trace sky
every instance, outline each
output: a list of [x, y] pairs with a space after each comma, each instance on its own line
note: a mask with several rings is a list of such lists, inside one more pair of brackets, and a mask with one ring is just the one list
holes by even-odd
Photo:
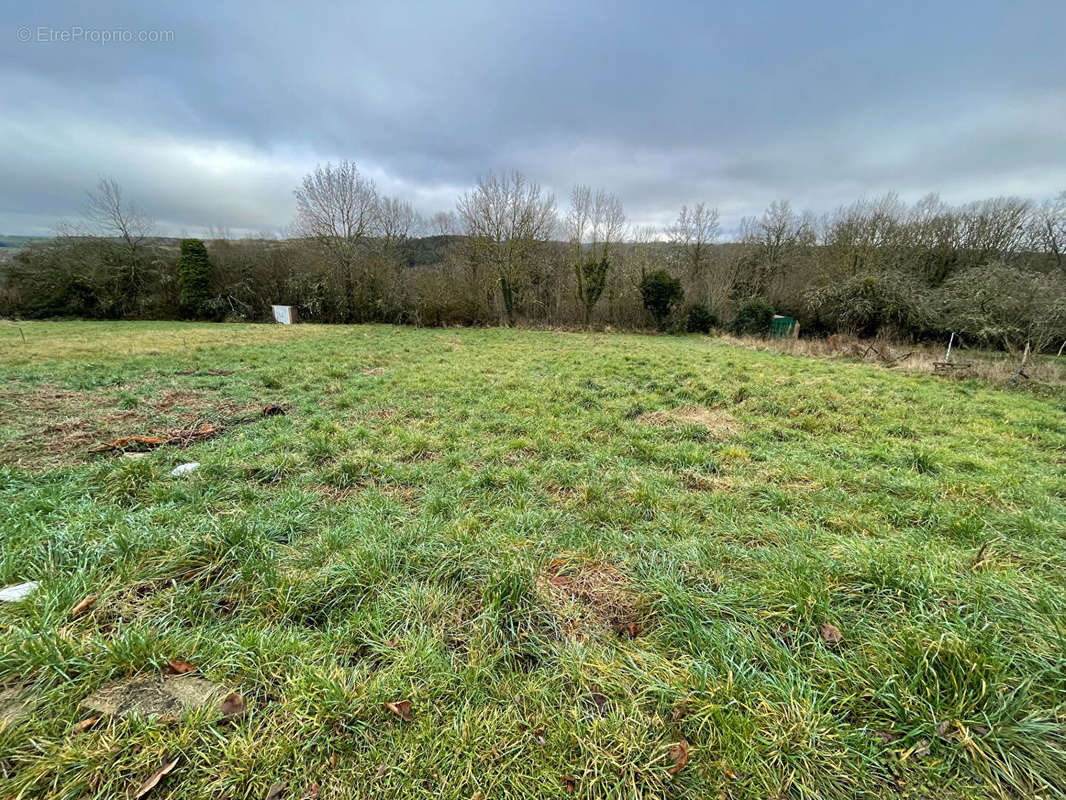
[[711, 2], [616, 2], [473, 0], [431, 2], [112, 2], [97, 5], [39, 0], [0, 8], [0, 234], [45, 235], [83, 213], [86, 193], [103, 175], [117, 179], [130, 199], [167, 235], [284, 233], [295, 215], [294, 189], [315, 164], [350, 159], [386, 193], [404, 197], [425, 215], [455, 208], [455, 198], [490, 171], [519, 170], [555, 194], [562, 207], [575, 183], [606, 188], [620, 197], [632, 224], [663, 226], [675, 218], [681, 205], [705, 202], [719, 209], [725, 232], [779, 198], [820, 215], [855, 199], [896, 191], [907, 201], [935, 191], [952, 204], [1004, 194], [1042, 199], [1066, 188], [1066, 0], [852, 0]]

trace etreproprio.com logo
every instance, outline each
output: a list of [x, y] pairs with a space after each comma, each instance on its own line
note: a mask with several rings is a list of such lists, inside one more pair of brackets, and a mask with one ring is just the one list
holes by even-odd
[[16, 31], [16, 37], [19, 42], [30, 43], [79, 43], [102, 44], [145, 43], [168, 43], [174, 41], [174, 31], [165, 29], [92, 28], [75, 25], [67, 27], [39, 26], [19, 26]]

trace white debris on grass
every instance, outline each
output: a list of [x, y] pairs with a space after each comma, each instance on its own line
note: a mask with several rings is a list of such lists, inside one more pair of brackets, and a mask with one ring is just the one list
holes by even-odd
[[195, 470], [200, 466], [199, 462], [188, 462], [175, 467], [170, 473], [171, 476], [180, 476], [191, 472]]
[[24, 598], [37, 588], [39, 582], [35, 581], [29, 581], [24, 583], [5, 587], [0, 590], [0, 602], [15, 602]]

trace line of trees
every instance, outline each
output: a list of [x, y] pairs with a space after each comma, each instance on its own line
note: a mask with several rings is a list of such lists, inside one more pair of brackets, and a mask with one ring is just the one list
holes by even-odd
[[759, 216], [744, 219], [734, 239], [722, 241], [718, 210], [705, 202], [682, 206], [674, 223], [661, 230], [628, 226], [621, 200], [605, 189], [577, 185], [562, 209], [552, 194], [519, 173], [489, 174], [457, 199], [456, 208], [423, 220], [405, 200], [386, 196], [349, 161], [317, 167], [295, 191], [297, 212], [289, 238], [209, 238], [203, 246], [155, 237], [151, 221], [128, 202], [117, 182], [104, 178], [91, 194], [83, 223], [62, 228], [53, 240], [25, 249], [7, 266], [0, 289], [0, 314], [34, 317], [268, 319], [272, 302], [296, 305], [305, 320], [342, 323], [376, 321], [426, 325], [545, 324], [703, 330], [722, 319], [745, 331], [770, 311], [798, 318], [805, 333], [847, 332], [910, 339], [938, 338], [952, 329], [979, 345], [1045, 350], [1066, 339], [1066, 192], [1041, 203], [1007, 196], [952, 207], [933, 195], [909, 205], [893, 194], [860, 200], [819, 218], [776, 200]]

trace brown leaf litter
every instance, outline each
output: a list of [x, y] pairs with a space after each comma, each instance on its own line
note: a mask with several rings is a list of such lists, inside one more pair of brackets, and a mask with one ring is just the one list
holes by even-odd
[[83, 599], [71, 609], [70, 614], [71, 617], [76, 617], [91, 609], [96, 603], [98, 599], [98, 595], [94, 594], [90, 594]]
[[102, 717], [95, 715], [86, 718], [73, 725], [71, 731], [72, 734], [76, 734], [84, 732], [94, 726]]
[[411, 712], [409, 699], [396, 702], [385, 702], [386, 708], [405, 722], [411, 722], [413, 718]]
[[584, 559], [558, 558], [551, 562], [536, 582], [538, 591], [544, 601], [561, 620], [568, 637], [582, 639], [597, 628], [608, 628], [622, 635], [634, 638], [642, 633], [646, 625], [645, 615], [640, 597], [632, 588], [629, 580], [616, 566], [603, 562]]
[[669, 752], [673, 765], [668, 771], [669, 775], [673, 776], [679, 773], [687, 764], [689, 760], [689, 747], [688, 742], [684, 739], [682, 739], [675, 744], [671, 746]]
[[179, 675], [194, 671], [197, 668], [191, 663], [182, 659], [171, 659], [164, 669], [165, 674]]
[[835, 645], [840, 644], [843, 640], [843, 635], [839, 628], [828, 622], [823, 622], [818, 630], [822, 641], [828, 645]]
[[176, 766], [179, 760], [178, 757], [171, 758], [165, 757], [159, 766], [140, 787], [134, 796], [134, 800], [139, 800], [144, 797], [164, 779]]

